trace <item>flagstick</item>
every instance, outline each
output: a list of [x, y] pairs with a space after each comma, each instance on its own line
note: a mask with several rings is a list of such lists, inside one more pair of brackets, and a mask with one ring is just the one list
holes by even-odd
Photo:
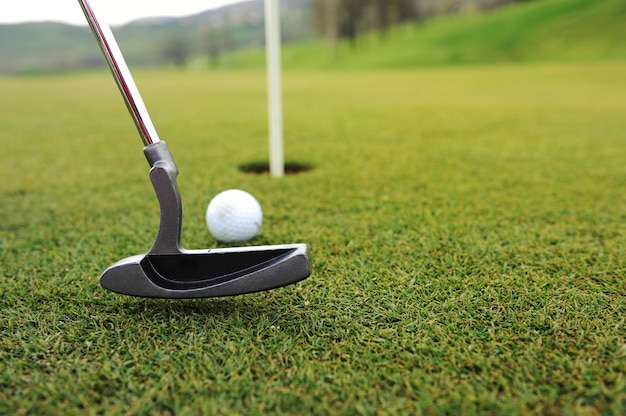
[[284, 175], [283, 131], [281, 85], [280, 22], [280, 17], [278, 0], [265, 0], [265, 23], [267, 64], [269, 120], [269, 140], [270, 172], [271, 176], [278, 178]]

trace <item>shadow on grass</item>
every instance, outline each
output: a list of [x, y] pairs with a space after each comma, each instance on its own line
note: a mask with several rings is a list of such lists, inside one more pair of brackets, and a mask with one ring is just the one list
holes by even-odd
[[266, 299], [261, 299], [252, 295], [242, 297], [233, 297], [202, 299], [127, 299], [112, 303], [107, 301], [99, 305], [103, 314], [135, 318], [140, 317], [153, 323], [168, 322], [173, 319], [192, 319], [199, 318], [204, 319], [209, 318], [213, 320], [228, 320], [242, 324], [248, 324], [260, 319], [273, 320], [279, 320], [288, 313], [289, 303], [279, 303]]
[[139, 316], [146, 318], [165, 318], [169, 319], [176, 316], [218, 316], [225, 317], [236, 315], [242, 307], [242, 302], [236, 299], [225, 298], [223, 299], [126, 299], [113, 303], [108, 302], [102, 305], [104, 313], [109, 313], [118, 315]]

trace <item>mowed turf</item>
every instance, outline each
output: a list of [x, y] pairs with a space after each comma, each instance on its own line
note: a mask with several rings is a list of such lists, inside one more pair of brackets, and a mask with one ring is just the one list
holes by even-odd
[[624, 414], [626, 404], [626, 62], [592, 64], [541, 64], [383, 72], [285, 73], [284, 86], [286, 156], [289, 161], [310, 164], [313, 170], [279, 179], [239, 172], [238, 166], [267, 159], [265, 78], [263, 72], [148, 72], [135, 75], [162, 139], [167, 141], [180, 168], [179, 182], [185, 206], [183, 242], [187, 248], [218, 247], [204, 226], [204, 209], [214, 195], [227, 188], [242, 188], [256, 195], [266, 214], [261, 234], [249, 244], [309, 243], [315, 268], [310, 278], [292, 287], [233, 298], [179, 301], [127, 298], [101, 290], [97, 278], [103, 269], [120, 258], [148, 251], [157, 230], [159, 213], [139, 139], [109, 73], [0, 79], [0, 229], [2, 261], [0, 284], [0, 414], [283, 414], [521, 414]]

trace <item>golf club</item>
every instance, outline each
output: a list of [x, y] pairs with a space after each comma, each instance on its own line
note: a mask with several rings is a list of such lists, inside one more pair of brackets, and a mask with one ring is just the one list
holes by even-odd
[[105, 270], [100, 279], [101, 286], [109, 290], [123, 294], [141, 297], [172, 298], [193, 298], [231, 296], [273, 289], [295, 283], [309, 277], [311, 270], [307, 244], [292, 244], [199, 250], [185, 250], [180, 243], [182, 220], [182, 201], [176, 181], [178, 171], [173, 158], [164, 141], [159, 139], [146, 108], [109, 26], [97, 18], [93, 8], [88, 0], [78, 0], [89, 24], [101, 48], [145, 146], [144, 153], [150, 165], [150, 176], [160, 207], [160, 226], [153, 246], [147, 253], [122, 259]]

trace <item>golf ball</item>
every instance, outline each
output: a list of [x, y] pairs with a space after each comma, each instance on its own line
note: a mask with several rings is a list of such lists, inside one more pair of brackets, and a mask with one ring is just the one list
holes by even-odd
[[262, 220], [263, 216], [261, 207], [258, 201], [250, 194], [242, 190], [234, 189], [221, 192], [215, 196], [209, 204], [206, 213], [206, 220], [207, 226], [211, 234], [220, 242], [227, 242], [244, 241], [252, 239], [258, 232], [262, 224]]

